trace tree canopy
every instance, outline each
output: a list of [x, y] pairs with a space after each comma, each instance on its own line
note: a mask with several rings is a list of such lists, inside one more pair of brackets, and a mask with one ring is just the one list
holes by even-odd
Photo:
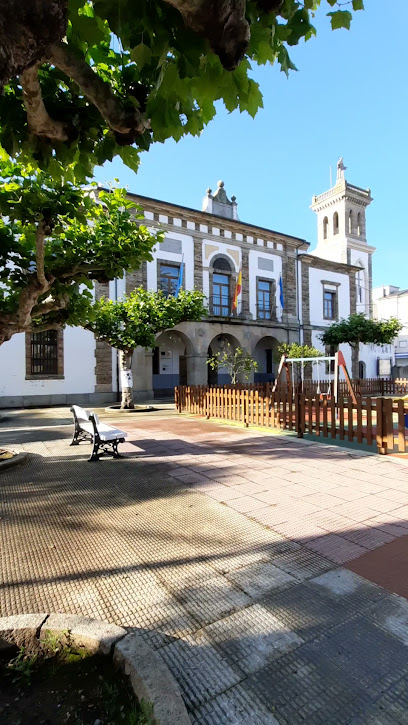
[[317, 349], [311, 346], [304, 344], [304, 345], [296, 343], [283, 343], [278, 346], [278, 352], [280, 355], [284, 355], [288, 358], [308, 358], [319, 357], [323, 356], [323, 353]]
[[322, 342], [326, 345], [331, 345], [336, 347], [342, 344], [350, 344], [352, 351], [352, 376], [358, 378], [358, 365], [360, 344], [367, 344], [384, 345], [391, 344], [402, 328], [402, 325], [398, 319], [392, 317], [387, 320], [380, 320], [367, 318], [364, 313], [354, 313], [347, 318], [334, 323], [327, 328], [321, 336]]
[[163, 292], [148, 291], [141, 287], [116, 302], [104, 297], [95, 302], [89, 322], [83, 326], [93, 332], [98, 339], [107, 343], [121, 352], [122, 384], [122, 408], [133, 408], [133, 381], [131, 372], [132, 356], [136, 347], [155, 348], [157, 334], [174, 327], [184, 321], [199, 321], [206, 313], [203, 293], [197, 290], [187, 291], [181, 289], [177, 296], [165, 296]]
[[132, 353], [136, 347], [154, 348], [157, 334], [165, 330], [170, 329], [184, 321], [198, 321], [207, 313], [204, 304], [204, 293], [195, 290], [191, 291], [181, 290], [177, 296], [167, 296], [161, 291], [156, 292], [146, 290], [141, 287], [116, 301], [106, 298], [102, 298], [94, 303], [91, 319], [86, 326], [93, 332], [99, 340], [106, 341], [113, 347], [126, 353]]
[[337, 346], [344, 343], [359, 347], [360, 343], [382, 345], [391, 344], [399, 332], [402, 328], [402, 324], [395, 318], [390, 318], [386, 320], [368, 319], [364, 313], [355, 313], [344, 319], [330, 325], [321, 336], [322, 342], [326, 345], [330, 345]]
[[169, 138], [179, 139], [186, 134], [198, 135], [216, 113], [215, 101], [222, 100], [229, 112], [237, 108], [254, 116], [263, 103], [259, 85], [250, 77], [252, 65], [278, 62], [283, 73], [295, 68], [287, 49], [314, 36], [313, 16], [320, 5], [325, 6], [333, 29], [350, 27], [352, 12], [363, 9], [363, 0], [302, 0], [119, 0], [33, 0], [22, 3], [18, 0], [3, 0], [0, 11], [0, 102], [0, 145], [8, 155], [36, 165], [56, 177], [81, 182], [92, 174], [94, 166], [119, 155], [127, 165], [136, 170], [139, 162], [139, 152]]
[[91, 187], [85, 190], [70, 183], [58, 183], [45, 173], [4, 161], [0, 165], [0, 344], [10, 339], [14, 333], [62, 327], [66, 324], [81, 325], [89, 317], [94, 282], [104, 282], [123, 277], [124, 271], [138, 268], [142, 261], [151, 258], [151, 249], [162, 237], [161, 233], [152, 234], [140, 221], [143, 217], [126, 196], [126, 189], [113, 188], [109, 191], [98, 191], [99, 204]]

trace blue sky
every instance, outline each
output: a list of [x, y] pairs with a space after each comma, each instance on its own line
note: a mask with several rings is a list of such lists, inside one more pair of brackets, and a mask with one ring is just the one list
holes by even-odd
[[260, 84], [264, 97], [264, 107], [254, 119], [238, 112], [228, 114], [221, 103], [216, 118], [198, 138], [186, 138], [177, 143], [171, 141], [153, 146], [149, 152], [142, 155], [142, 163], [137, 176], [118, 159], [96, 170], [95, 179], [105, 182], [116, 177], [134, 192], [199, 209], [208, 185], [215, 191], [217, 179], [223, 179], [229, 196], [236, 194], [240, 220], [305, 238], [314, 248], [316, 241], [316, 217], [309, 207], [313, 196], [329, 188], [331, 164], [334, 178], [337, 159], [342, 155], [347, 168], [346, 177], [349, 182], [372, 190], [373, 201], [367, 212], [367, 241], [377, 248], [373, 264], [373, 285], [394, 284], [403, 288], [408, 288], [408, 216], [407, 212], [408, 174], [408, 95], [407, 91], [408, 61], [406, 34], [408, 7], [406, 0], [391, 0], [385, 12], [383, 0], [366, 0], [366, 11], [356, 13], [350, 30], [331, 31], [325, 1], [316, 17], [317, 37], [292, 49], [291, 56], [299, 70], [287, 79], [277, 66], [254, 68], [253, 76]]

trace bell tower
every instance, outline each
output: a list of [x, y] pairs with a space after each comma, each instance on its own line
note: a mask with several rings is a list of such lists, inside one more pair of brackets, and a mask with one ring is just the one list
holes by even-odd
[[372, 201], [371, 190], [355, 186], [346, 181], [345, 176], [346, 168], [341, 157], [337, 163], [337, 168], [335, 184], [327, 191], [317, 196], [313, 196], [311, 208], [317, 215], [318, 229], [317, 246], [313, 253], [320, 258], [361, 267], [361, 272], [356, 273], [356, 310], [371, 316], [372, 258], [375, 248], [368, 245], [366, 233], [366, 209]]

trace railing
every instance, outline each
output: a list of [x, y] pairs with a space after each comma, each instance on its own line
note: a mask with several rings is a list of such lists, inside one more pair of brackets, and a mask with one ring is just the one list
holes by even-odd
[[333, 396], [318, 396], [281, 389], [272, 394], [269, 384], [265, 394], [262, 385], [244, 388], [234, 387], [180, 386], [175, 389], [176, 407], [179, 413], [183, 412], [242, 423], [246, 426], [251, 425], [296, 432], [299, 438], [305, 434], [366, 445], [370, 448], [377, 447], [378, 452], [384, 454], [396, 451], [403, 453], [408, 452], [408, 402], [401, 400], [396, 401], [380, 397], [373, 399], [369, 397], [361, 397], [357, 399], [357, 404], [353, 404], [351, 397], [340, 395], [336, 405]]
[[270, 306], [268, 307], [263, 304], [257, 303], [256, 307], [257, 311], [257, 319], [260, 320], [272, 321], [276, 321], [276, 310], [274, 306]]
[[213, 294], [211, 298], [210, 313], [215, 316], [228, 317], [232, 315], [231, 307], [232, 305], [232, 301], [229, 296], [225, 295], [219, 295]]

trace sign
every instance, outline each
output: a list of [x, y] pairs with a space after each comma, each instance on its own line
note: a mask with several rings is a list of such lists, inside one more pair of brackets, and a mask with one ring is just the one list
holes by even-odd
[[123, 368], [120, 372], [121, 388], [123, 389], [125, 388], [129, 388], [133, 389], [133, 378], [131, 369], [123, 370]]
[[389, 358], [385, 359], [382, 359], [378, 358], [378, 376], [381, 377], [390, 377], [391, 375], [391, 361]]

